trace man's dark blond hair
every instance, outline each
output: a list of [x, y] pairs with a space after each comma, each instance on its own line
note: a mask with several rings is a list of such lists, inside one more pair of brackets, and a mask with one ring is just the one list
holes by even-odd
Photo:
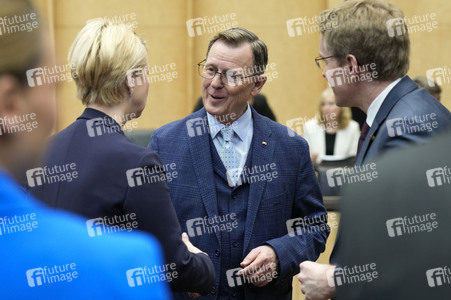
[[[352, 54], [357, 58], [359, 65], [367, 65], [375, 62], [378, 77], [374, 80], [393, 80], [405, 75], [409, 68], [410, 41], [407, 28], [403, 22], [403, 34], [389, 35], [389, 25], [392, 19], [404, 19], [404, 14], [400, 9], [393, 5], [381, 0], [349, 0], [333, 8], [323, 11], [320, 15], [320, 26], [325, 47], [336, 60], [341, 64], [347, 55]], [[325, 29], [331, 27], [331, 31]]]

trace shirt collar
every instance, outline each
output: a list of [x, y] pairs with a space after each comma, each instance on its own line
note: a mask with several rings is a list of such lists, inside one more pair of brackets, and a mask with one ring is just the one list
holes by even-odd
[[[249, 126], [252, 126], [252, 113], [248, 102], [247, 108], [244, 114], [242, 115], [230, 125], [230, 126], [239, 138], [244, 141], [247, 136]], [[212, 115], [207, 112], [207, 117], [210, 130], [210, 134], [213, 140], [221, 129], [225, 127], [225, 125], [221, 123]]]
[[385, 99], [390, 92], [394, 87], [402, 78], [398, 78], [398, 79], [389, 84], [373, 101], [370, 105], [368, 109], [367, 114], [366, 123], [371, 127], [377, 114]]

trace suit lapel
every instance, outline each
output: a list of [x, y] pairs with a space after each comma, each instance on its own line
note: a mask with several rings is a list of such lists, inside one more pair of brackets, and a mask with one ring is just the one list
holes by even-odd
[[380, 126], [385, 120], [392, 109], [396, 104], [399, 100], [407, 94], [418, 88], [416, 84], [407, 76], [404, 76], [400, 82], [393, 88], [387, 96], [382, 105], [377, 113], [375, 118], [362, 147], [357, 157], [355, 165], [361, 165], [363, 162], [370, 145], [373, 139], [372, 137], [375, 136]]
[[[213, 165], [211, 157], [212, 156], [210, 146], [210, 135], [208, 129], [208, 121], [207, 121], [205, 109], [202, 109], [200, 115], [204, 123], [204, 127], [203, 134], [190, 137], [188, 142], [193, 164], [194, 171], [196, 175], [198, 185], [202, 200], [206, 209], [208, 216], [212, 218], [218, 215], [218, 210], [213, 169]], [[220, 243], [220, 234], [216, 230], [215, 234]]]
[[374, 121], [366, 137], [361, 149], [360, 150], [356, 159], [355, 165], [360, 166], [358, 165], [362, 165], [363, 162], [367, 151], [373, 139], [373, 134], [374, 136], [376, 132], [379, 127], [379, 124], [375, 121]]
[[[251, 167], [256, 166], [263, 166], [272, 162], [275, 148], [275, 141], [271, 135], [271, 131], [263, 117], [261, 116], [252, 109], [254, 125], [253, 139], [251, 145], [252, 152]], [[250, 188], [246, 221], [244, 241], [243, 254], [245, 253], [252, 235], [254, 224], [266, 184], [265, 180], [250, 183]], [[266, 145], [262, 144], [266, 141]]]

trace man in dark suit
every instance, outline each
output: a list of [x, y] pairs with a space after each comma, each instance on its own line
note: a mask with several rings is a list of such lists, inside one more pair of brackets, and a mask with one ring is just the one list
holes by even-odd
[[[320, 28], [323, 29], [320, 37], [319, 56], [315, 60], [323, 75], [328, 81], [335, 93], [337, 106], [357, 107], [367, 114], [366, 121], [362, 129], [355, 166], [365, 168], [378, 156], [386, 154], [387, 150], [411, 145], [415, 143], [424, 143], [428, 137], [450, 127], [451, 123], [451, 113], [426, 91], [420, 88], [406, 75], [409, 65], [410, 42], [403, 14], [399, 8], [380, 0], [369, 0], [359, 1], [355, 0], [345, 2], [334, 8], [322, 12]], [[335, 288], [329, 285], [326, 276], [339, 262], [336, 255], [341, 241], [338, 237], [330, 259], [332, 265], [323, 265], [310, 262], [301, 263], [299, 279], [302, 284], [302, 290], [308, 299], [327, 299], [335, 295]]]
[[[253, 33], [243, 28], [233, 28], [217, 35], [210, 41], [206, 60], [199, 63], [199, 74], [203, 77], [202, 85], [204, 108], [182, 119], [164, 126], [153, 133], [150, 148], [160, 154], [163, 164], [174, 163], [178, 168], [178, 178], [168, 183], [175, 209], [181, 225], [191, 236], [193, 243], [208, 253], [214, 263], [216, 271], [216, 284], [210, 295], [202, 299], [228, 299], [233, 296], [239, 299], [291, 299], [292, 277], [298, 272], [297, 261], [315, 260], [324, 249], [329, 230], [326, 223], [327, 217], [316, 177], [310, 160], [308, 145], [301, 136], [290, 137], [287, 128], [260, 115], [247, 103], [249, 97], [258, 94], [266, 81], [264, 73], [267, 62], [267, 46]], [[175, 295], [180, 300], [187, 295]]]
[[447, 129], [451, 124], [451, 116], [449, 111], [439, 102], [429, 94], [426, 90], [419, 88], [406, 74], [393, 88], [388, 94], [377, 112], [366, 137], [361, 145], [361, 148], [356, 159], [356, 165], [361, 165], [372, 161], [378, 156], [382, 154], [389, 149], [408, 146], [415, 143], [424, 143], [426, 139], [432, 135]]
[[[451, 294], [451, 264], [450, 260], [451, 242], [449, 235], [451, 224], [451, 166], [450, 161], [451, 131], [436, 137], [427, 144], [413, 147], [409, 149], [393, 151], [391, 155], [376, 161], [378, 167], [379, 179], [370, 184], [362, 183], [350, 186], [344, 191], [342, 208], [341, 239], [341, 247], [338, 255], [341, 266], [352, 266], [373, 263], [377, 278], [371, 281], [363, 280], [348, 284], [350, 277], [343, 273], [343, 284], [337, 287], [337, 299], [449, 299]], [[354, 241], [358, 235], [358, 247]]]

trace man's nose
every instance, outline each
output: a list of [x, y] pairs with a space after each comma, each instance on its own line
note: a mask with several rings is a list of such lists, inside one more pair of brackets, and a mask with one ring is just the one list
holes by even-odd
[[215, 88], [219, 88], [223, 87], [224, 84], [222, 82], [222, 74], [220, 73], [216, 73], [212, 80], [211, 85], [211, 86]]

